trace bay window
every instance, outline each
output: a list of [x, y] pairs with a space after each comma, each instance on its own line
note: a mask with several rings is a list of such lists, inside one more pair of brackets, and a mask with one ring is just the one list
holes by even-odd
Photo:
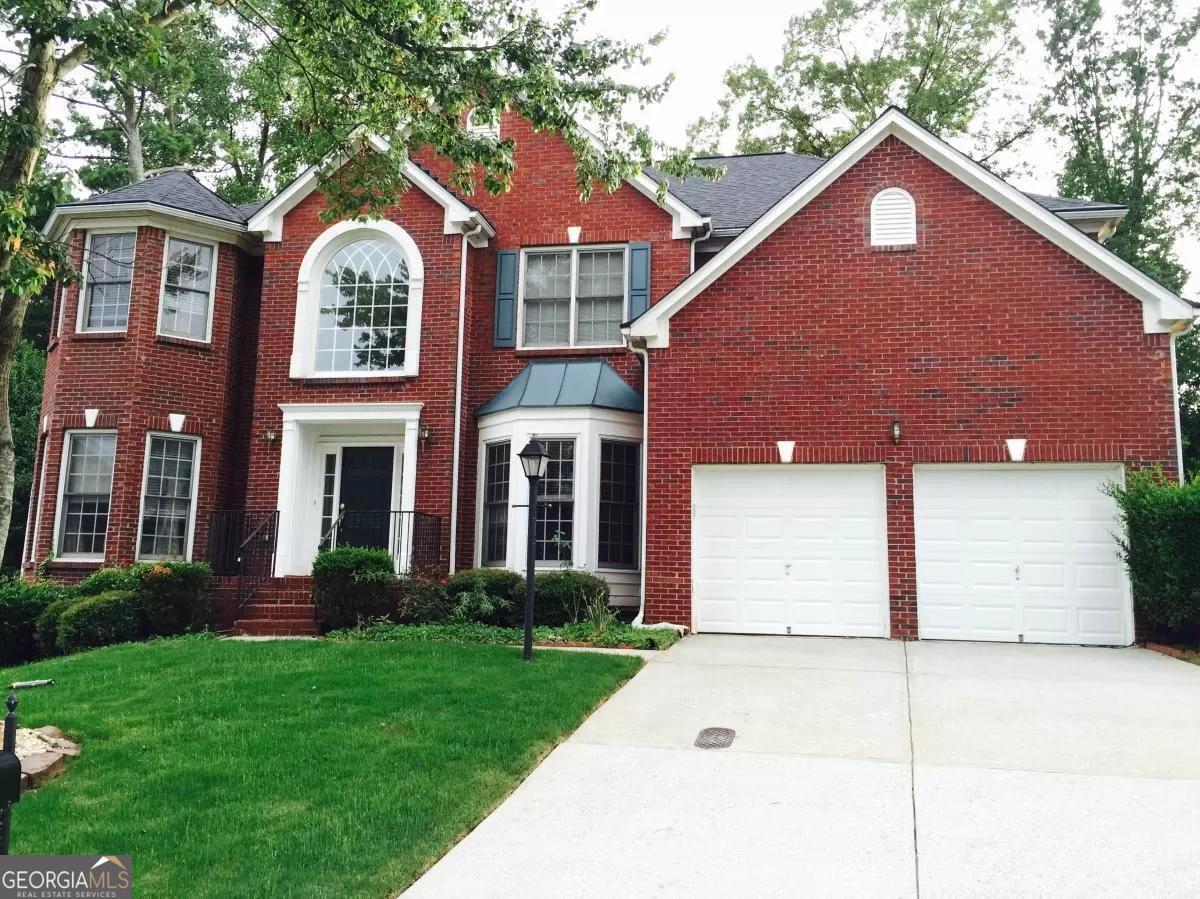
[[142, 509], [138, 545], [138, 557], [144, 559], [183, 559], [189, 556], [189, 544], [193, 526], [198, 447], [197, 438], [150, 434], [148, 442], [142, 497]]
[[117, 436], [114, 432], [67, 432], [64, 450], [64, 462], [60, 482], [58, 556], [66, 558], [103, 559], [109, 519]]
[[629, 441], [601, 440], [598, 509], [598, 541], [597, 564], [603, 568], [636, 568], [638, 559], [639, 501], [639, 445]]
[[124, 331], [128, 324], [136, 233], [131, 231], [118, 233], [92, 233], [88, 235], [85, 262], [86, 269], [78, 322], [78, 331]]
[[575, 479], [575, 441], [571, 439], [551, 439], [542, 441], [549, 456], [545, 477], [538, 482], [538, 503], [535, 533], [535, 560], [565, 563], [573, 562]]
[[207, 342], [211, 337], [211, 316], [214, 290], [216, 250], [214, 245], [169, 236], [166, 246], [158, 331], [161, 335]]
[[504, 565], [507, 560], [509, 493], [511, 458], [511, 442], [486, 444], [484, 497], [482, 562], [486, 565]]

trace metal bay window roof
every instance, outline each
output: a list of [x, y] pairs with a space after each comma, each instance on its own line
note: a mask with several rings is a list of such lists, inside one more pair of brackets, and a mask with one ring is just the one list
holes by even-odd
[[518, 408], [597, 407], [640, 413], [644, 410], [642, 396], [620, 377], [606, 361], [598, 359], [540, 360], [530, 362], [500, 391], [477, 410], [476, 415], [482, 416]]

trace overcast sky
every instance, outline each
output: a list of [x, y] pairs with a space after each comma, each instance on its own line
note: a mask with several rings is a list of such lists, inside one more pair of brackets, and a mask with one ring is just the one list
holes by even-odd
[[[683, 144], [687, 125], [700, 115], [711, 112], [722, 91], [721, 80], [726, 68], [751, 56], [768, 66], [776, 64], [780, 56], [784, 31], [789, 17], [816, 7], [816, 0], [797, 0], [791, 3], [750, 0], [714, 2], [710, 0], [600, 0], [587, 30], [629, 40], [643, 40], [660, 29], [669, 32], [663, 44], [651, 50], [652, 64], [644, 73], [645, 80], [655, 80], [673, 72], [676, 81], [664, 101], [650, 113], [634, 113], [661, 141]], [[1020, 160], [1006, 160], [1009, 166], [1019, 162], [1026, 171], [1012, 181], [1027, 192], [1055, 193], [1055, 147], [1045, 138], [1025, 145], [1016, 152]], [[1036, 36], [1037, 22], [1026, 19], [1021, 26], [1028, 50], [1020, 68], [1032, 81], [1032, 92], [1048, 75]], [[1175, 246], [1183, 262], [1193, 274], [1185, 293], [1195, 299], [1200, 293], [1200, 242], [1195, 234], [1185, 235]], [[561, 0], [539, 0], [547, 10], [562, 6]]]

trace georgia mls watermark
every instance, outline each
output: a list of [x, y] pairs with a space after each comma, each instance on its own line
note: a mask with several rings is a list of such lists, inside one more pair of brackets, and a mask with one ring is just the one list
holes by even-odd
[[0, 899], [132, 899], [132, 868], [130, 855], [116, 856], [0, 856]]

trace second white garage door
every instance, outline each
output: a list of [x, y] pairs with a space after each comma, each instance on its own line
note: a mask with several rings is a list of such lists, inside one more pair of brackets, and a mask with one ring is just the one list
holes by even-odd
[[861, 465], [705, 465], [693, 467], [693, 605], [695, 630], [703, 632], [853, 636], [887, 636], [888, 630], [885, 484], [883, 466]]
[[1114, 535], [1118, 527], [1116, 503], [1103, 490], [1106, 483], [1122, 478], [1119, 466], [1028, 465], [972, 465], [915, 466], [914, 485], [919, 635], [923, 638], [1115, 645], [1128, 644], [1132, 639], [1130, 592]]

